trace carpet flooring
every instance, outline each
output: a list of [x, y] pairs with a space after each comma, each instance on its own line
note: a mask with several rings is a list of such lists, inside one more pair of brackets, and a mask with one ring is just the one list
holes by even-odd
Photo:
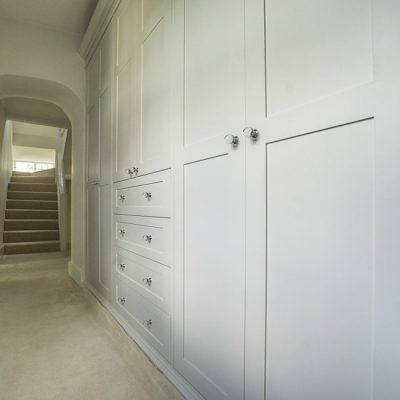
[[106, 310], [86, 290], [81, 288], [67, 275], [67, 259], [56, 259], [9, 265], [0, 265], [0, 400], [171, 400], [183, 399], [173, 386], [125, 333]]

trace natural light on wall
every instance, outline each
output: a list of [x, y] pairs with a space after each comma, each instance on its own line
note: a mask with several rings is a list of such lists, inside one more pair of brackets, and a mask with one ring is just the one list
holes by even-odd
[[26, 172], [35, 172], [43, 170], [50, 169], [54, 168], [55, 164], [53, 163], [32, 162], [22, 161], [14, 161], [14, 169], [15, 171]]

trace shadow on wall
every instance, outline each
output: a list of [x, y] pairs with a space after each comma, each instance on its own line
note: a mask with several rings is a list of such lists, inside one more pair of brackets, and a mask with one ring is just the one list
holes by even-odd
[[[84, 185], [84, 175], [85, 127], [85, 110], [84, 105], [78, 96], [69, 88], [57, 82], [53, 81], [25, 76], [7, 75], [0, 75], [0, 102], [7, 103], [7, 99], [13, 99], [18, 98], [26, 102], [33, 100], [51, 103], [61, 109], [69, 119], [73, 136], [72, 141], [72, 151], [71, 192], [71, 263], [75, 269], [79, 269], [82, 277], [83, 276], [85, 248], [83, 239], [85, 230], [84, 198], [85, 194]], [[7, 110], [5, 110], [2, 115], [0, 110], [0, 130], [2, 135], [3, 131], [1, 124], [2, 119], [7, 120]], [[25, 116], [32, 121], [32, 116]], [[24, 118], [21, 114], [20, 119]]]

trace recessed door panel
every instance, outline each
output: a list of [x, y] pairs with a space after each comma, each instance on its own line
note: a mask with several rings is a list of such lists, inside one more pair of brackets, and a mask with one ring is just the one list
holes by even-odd
[[183, 329], [182, 358], [179, 362], [178, 370], [208, 399], [241, 399], [243, 395], [244, 351], [244, 291], [245, 279], [243, 175], [240, 170], [241, 165], [232, 155], [228, 154], [184, 165], [184, 248], [183, 283], [184, 289], [183, 300], [184, 320]]
[[109, 184], [111, 181], [111, 168], [112, 170], [111, 157], [112, 153], [111, 148], [112, 126], [111, 113], [111, 89], [109, 88], [104, 91], [99, 100], [100, 102], [100, 164], [99, 162], [101, 184]]
[[112, 266], [111, 259], [111, 247], [112, 239], [111, 228], [112, 224], [111, 217], [112, 207], [111, 202], [112, 196], [111, 192], [112, 188], [110, 184], [108, 185], [100, 186], [99, 190], [100, 202], [99, 227], [99, 239], [100, 243], [99, 250], [99, 289], [106, 298], [110, 299], [111, 279]]
[[99, 181], [100, 177], [99, 147], [100, 146], [99, 137], [99, 104], [97, 101], [89, 111], [88, 116], [88, 182]]
[[269, 400], [293, 399], [300, 400], [363, 400], [371, 398], [372, 338], [373, 316], [372, 312], [374, 265], [373, 240], [374, 218], [373, 190], [374, 184], [373, 122], [370, 120], [274, 143], [267, 145], [267, 288], [266, 393]]
[[245, 81], [244, 58], [245, 51], [244, 44], [244, 0], [239, 0], [204, 0], [200, 1], [185, 1], [185, 101], [185, 120], [184, 145], [188, 146], [214, 137], [218, 135], [238, 132], [242, 127], [244, 119], [244, 101]]
[[326, 0], [266, 0], [266, 66], [267, 88], [267, 113], [271, 114], [323, 98], [372, 81], [372, 55], [371, 2], [367, 0], [350, 0], [346, 1]]
[[88, 187], [87, 194], [87, 243], [87, 264], [88, 266], [86, 274], [87, 274], [86, 278], [95, 289], [98, 285], [99, 271], [99, 187], [94, 185]]

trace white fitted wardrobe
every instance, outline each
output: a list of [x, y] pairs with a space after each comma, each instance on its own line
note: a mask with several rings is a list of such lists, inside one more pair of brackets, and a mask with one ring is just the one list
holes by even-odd
[[[400, 33], [395, 22], [400, 15], [396, 2], [360, 0], [119, 0], [91, 40], [87, 59], [87, 285], [145, 352], [188, 399], [223, 400], [387, 400], [400, 396], [395, 371], [400, 359], [386, 355], [400, 353], [394, 338], [399, 326], [387, 310], [395, 304], [398, 285], [388, 291], [388, 285], [396, 276], [400, 258], [391, 238], [399, 233], [395, 203], [400, 189], [391, 183], [400, 174], [396, 155], [400, 145], [398, 130], [399, 80], [395, 69], [400, 57], [394, 50]], [[391, 320], [393, 337], [382, 328]]]

